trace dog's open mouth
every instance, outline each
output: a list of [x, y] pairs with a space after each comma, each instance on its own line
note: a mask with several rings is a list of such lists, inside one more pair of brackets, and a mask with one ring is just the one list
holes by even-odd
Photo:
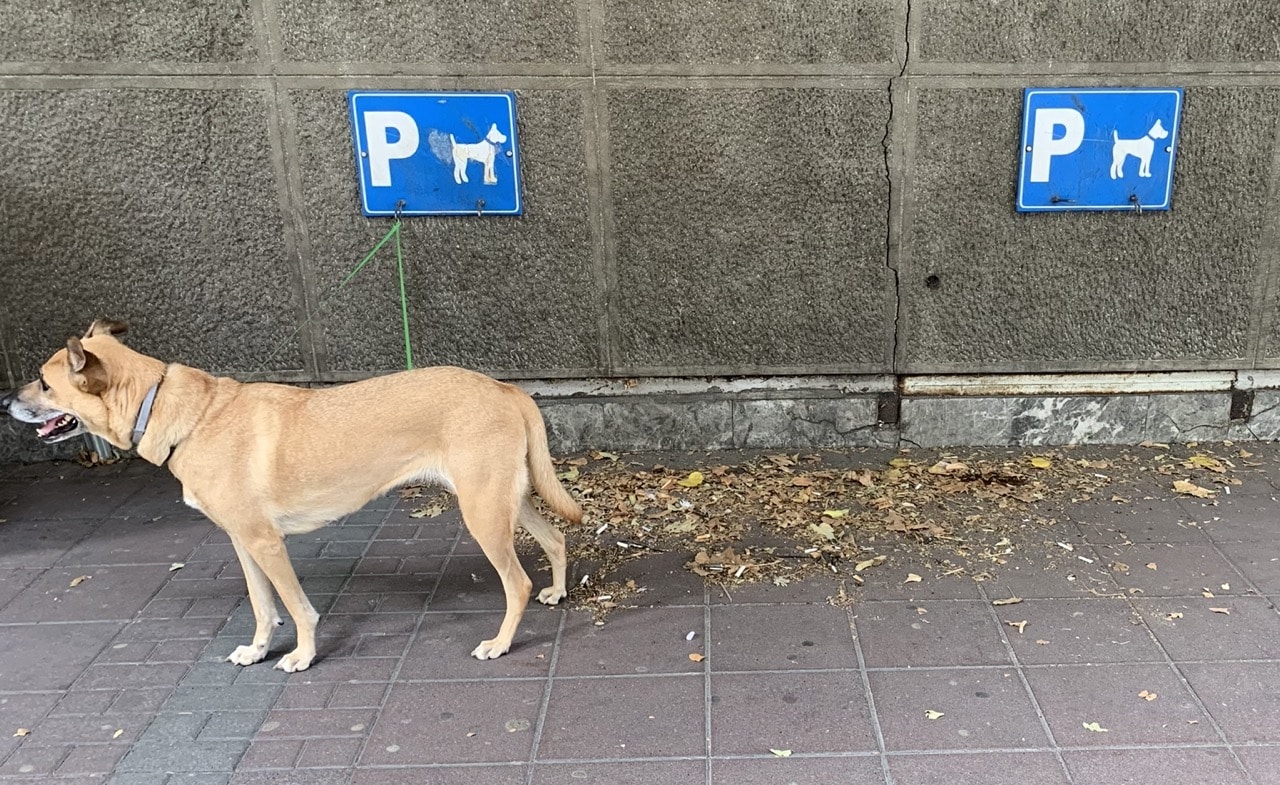
[[37, 428], [37, 434], [40, 439], [48, 443], [56, 442], [75, 434], [80, 429], [80, 422], [74, 415], [63, 413], [44, 422]]

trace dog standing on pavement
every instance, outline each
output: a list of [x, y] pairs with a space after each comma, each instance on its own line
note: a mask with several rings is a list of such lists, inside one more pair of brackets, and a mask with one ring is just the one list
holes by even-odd
[[507, 653], [533, 587], [513, 548], [516, 525], [524, 527], [544, 549], [552, 567], [552, 584], [537, 595], [540, 602], [554, 605], [565, 596], [566, 555], [563, 535], [537, 513], [530, 497], [530, 485], [553, 511], [572, 523], [581, 522], [582, 510], [557, 479], [549, 452], [544, 422], [536, 403], [520, 389], [466, 369], [442, 367], [406, 371], [322, 390], [265, 383], [246, 384], [140, 354], [116, 339], [128, 329], [123, 323], [99, 320], [79, 339], [73, 337], [43, 365], [40, 378], [3, 399], [0, 405], [18, 420], [37, 424], [37, 436], [51, 444], [88, 431], [155, 464], [165, 465], [182, 484], [184, 500], [227, 532], [242, 565], [256, 622], [254, 639], [231, 653], [227, 660], [245, 666], [264, 659], [279, 618], [271, 590], [279, 595], [297, 628], [297, 647], [274, 666], [290, 673], [306, 669], [314, 659], [317, 613], [302, 590], [285, 548], [284, 536], [312, 531], [400, 485], [425, 481], [440, 483], [456, 495], [464, 522], [500, 576], [506, 597], [506, 613], [496, 637], [481, 642], [471, 654], [482, 661]]

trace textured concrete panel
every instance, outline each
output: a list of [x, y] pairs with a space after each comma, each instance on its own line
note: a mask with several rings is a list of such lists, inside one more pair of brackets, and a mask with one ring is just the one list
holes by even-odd
[[734, 446], [741, 448], [802, 448], [887, 446], [896, 442], [896, 433], [878, 426], [877, 403], [873, 396], [846, 398], [819, 398], [748, 400], [735, 402], [734, 417]]
[[583, 61], [575, 0], [542, 0], [538, 2], [390, 3], [380, 0], [280, 0], [279, 8], [285, 59], [318, 62], [464, 63], [573, 63]]
[[[410, 318], [416, 365], [455, 364], [491, 371], [539, 369], [540, 373], [600, 367], [598, 319], [600, 301], [593, 275], [590, 226], [587, 208], [581, 94], [569, 91], [518, 92], [517, 107], [525, 213], [522, 217], [418, 217], [405, 220], [403, 247]], [[362, 218], [345, 93], [338, 91], [295, 91], [290, 93], [298, 118], [304, 212], [321, 296], [333, 290], [387, 231], [391, 220]], [[331, 304], [323, 317], [331, 368], [345, 370], [394, 370], [404, 366], [399, 294], [393, 251], [389, 244]]]
[[1280, 4], [1255, 0], [1227, 0], [1215, 3], [1180, 0], [1145, 0], [1125, 3], [1112, 0], [1006, 0], [1002, 2], [974, 2], [970, 0], [913, 0], [912, 9], [920, 24], [918, 56], [925, 61], [1014, 63], [1019, 62], [1258, 62], [1280, 60]]
[[289, 336], [297, 322], [293, 264], [285, 255], [276, 183], [269, 155], [267, 96], [244, 90], [79, 89], [70, 91], [0, 91], [0, 111], [7, 131], [1, 135], [0, 213], [4, 222], [0, 261], [4, 268], [5, 330], [14, 376], [29, 380], [48, 356], [102, 315], [131, 322], [131, 344], [159, 357], [222, 370], [256, 370], [274, 348], [287, 342], [269, 368], [299, 368], [300, 356]]
[[51, 0], [35, 3], [6, 3], [4, 24], [0, 26], [0, 60], [11, 63], [24, 61], [229, 63], [252, 61], [259, 56], [253, 41], [253, 25], [248, 0], [208, 0], [198, 3], [160, 3], [143, 0], [87, 4], [78, 0]]
[[892, 276], [885, 263], [888, 190], [882, 144], [889, 110], [886, 91], [778, 88], [706, 90], [617, 90], [608, 95], [616, 249], [618, 330], [622, 366], [667, 371], [712, 367], [734, 373], [781, 366], [886, 371], [893, 324]]
[[604, 14], [603, 51], [606, 63], [749, 64], [761, 63], [786, 64], [880, 63], [893, 60], [895, 42], [904, 35], [899, 3], [894, 0], [807, 0], [783, 3], [760, 0], [706, 0], [694, 4], [680, 0], [606, 0]]
[[1263, 256], [1262, 230], [1270, 211], [1266, 198], [1280, 92], [1273, 88], [1187, 88], [1171, 213], [1126, 213], [1018, 214], [1014, 212], [1022, 91], [1018, 89], [929, 89], [919, 90], [912, 216], [904, 231], [909, 256], [901, 271], [903, 306], [901, 356], [906, 372], [1032, 370], [1237, 367], [1247, 350], [1248, 307]]

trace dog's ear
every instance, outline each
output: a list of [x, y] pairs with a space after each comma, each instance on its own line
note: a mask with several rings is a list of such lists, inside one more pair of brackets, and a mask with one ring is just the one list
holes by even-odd
[[98, 319], [93, 322], [85, 333], [83, 337], [87, 339], [96, 335], [104, 335], [118, 336], [127, 333], [128, 329], [128, 325], [124, 322], [115, 320], [103, 319]]
[[72, 337], [67, 340], [68, 361], [72, 380], [80, 391], [93, 395], [98, 395], [108, 387], [107, 375], [103, 365], [97, 356], [85, 350], [80, 339]]

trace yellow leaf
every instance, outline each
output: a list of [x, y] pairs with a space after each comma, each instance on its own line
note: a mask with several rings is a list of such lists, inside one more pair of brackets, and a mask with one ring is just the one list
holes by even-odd
[[1029, 462], [1034, 468], [1045, 469], [1051, 468], [1053, 462], [1049, 459], [1041, 456], [1032, 456]]
[[1019, 597], [1013, 596], [1008, 598], [993, 600], [991, 604], [994, 606], [1001, 606], [1021, 603], [1023, 600]]
[[913, 463], [910, 459], [904, 458], [894, 458], [889, 460], [889, 465], [898, 468], [905, 468], [912, 465]]
[[1213, 498], [1216, 494], [1210, 490], [1197, 485], [1186, 480], [1178, 480], [1173, 483], [1173, 489], [1176, 493], [1193, 496], [1199, 498]]
[[1137, 696], [1149, 702], [1156, 700], [1158, 696], [1156, 693], [1146, 690], [1142, 690]]
[[824, 522], [820, 524], [810, 524], [809, 529], [823, 538], [827, 540], [836, 540], [836, 535], [832, 527], [829, 523]]
[[1104, 733], [1110, 730], [1102, 727], [1096, 722], [1086, 722], [1082, 724], [1085, 729], [1094, 732]]
[[850, 509], [846, 508], [844, 509], [833, 509], [823, 510], [822, 516], [837, 519], [845, 517], [850, 511]]
[[13, 735], [15, 737], [24, 737], [30, 735], [30, 730], [26, 728], [19, 727]]
[[1197, 454], [1190, 457], [1184, 464], [1187, 468], [1203, 468], [1218, 473], [1226, 473], [1226, 468], [1222, 463], [1213, 457], [1201, 454]]
[[85, 581], [89, 580], [93, 576], [87, 575], [81, 575], [77, 577], [72, 579], [70, 583], [70, 587], [75, 587], [79, 585]]
[[124, 733], [123, 729], [117, 729], [114, 733], [112, 737], [114, 740], [114, 738], [118, 738]]
[[705, 658], [705, 656], [697, 652], [688, 654], [688, 658], [692, 661], [696, 663], [702, 662]]
[[777, 757], [784, 758], [789, 757], [793, 752], [789, 749], [775, 749], [771, 748], [770, 751], [773, 755]]
[[703, 474], [699, 471], [692, 471], [686, 478], [677, 481], [677, 484], [683, 487], [690, 488], [694, 488], [700, 486], [704, 480]]
[[936, 720], [946, 715], [942, 712], [934, 710], [926, 710], [925, 714], [927, 719], [932, 720]]
[[556, 475], [559, 479], [571, 482], [576, 481], [580, 475], [577, 465], [573, 465], [566, 471]]

